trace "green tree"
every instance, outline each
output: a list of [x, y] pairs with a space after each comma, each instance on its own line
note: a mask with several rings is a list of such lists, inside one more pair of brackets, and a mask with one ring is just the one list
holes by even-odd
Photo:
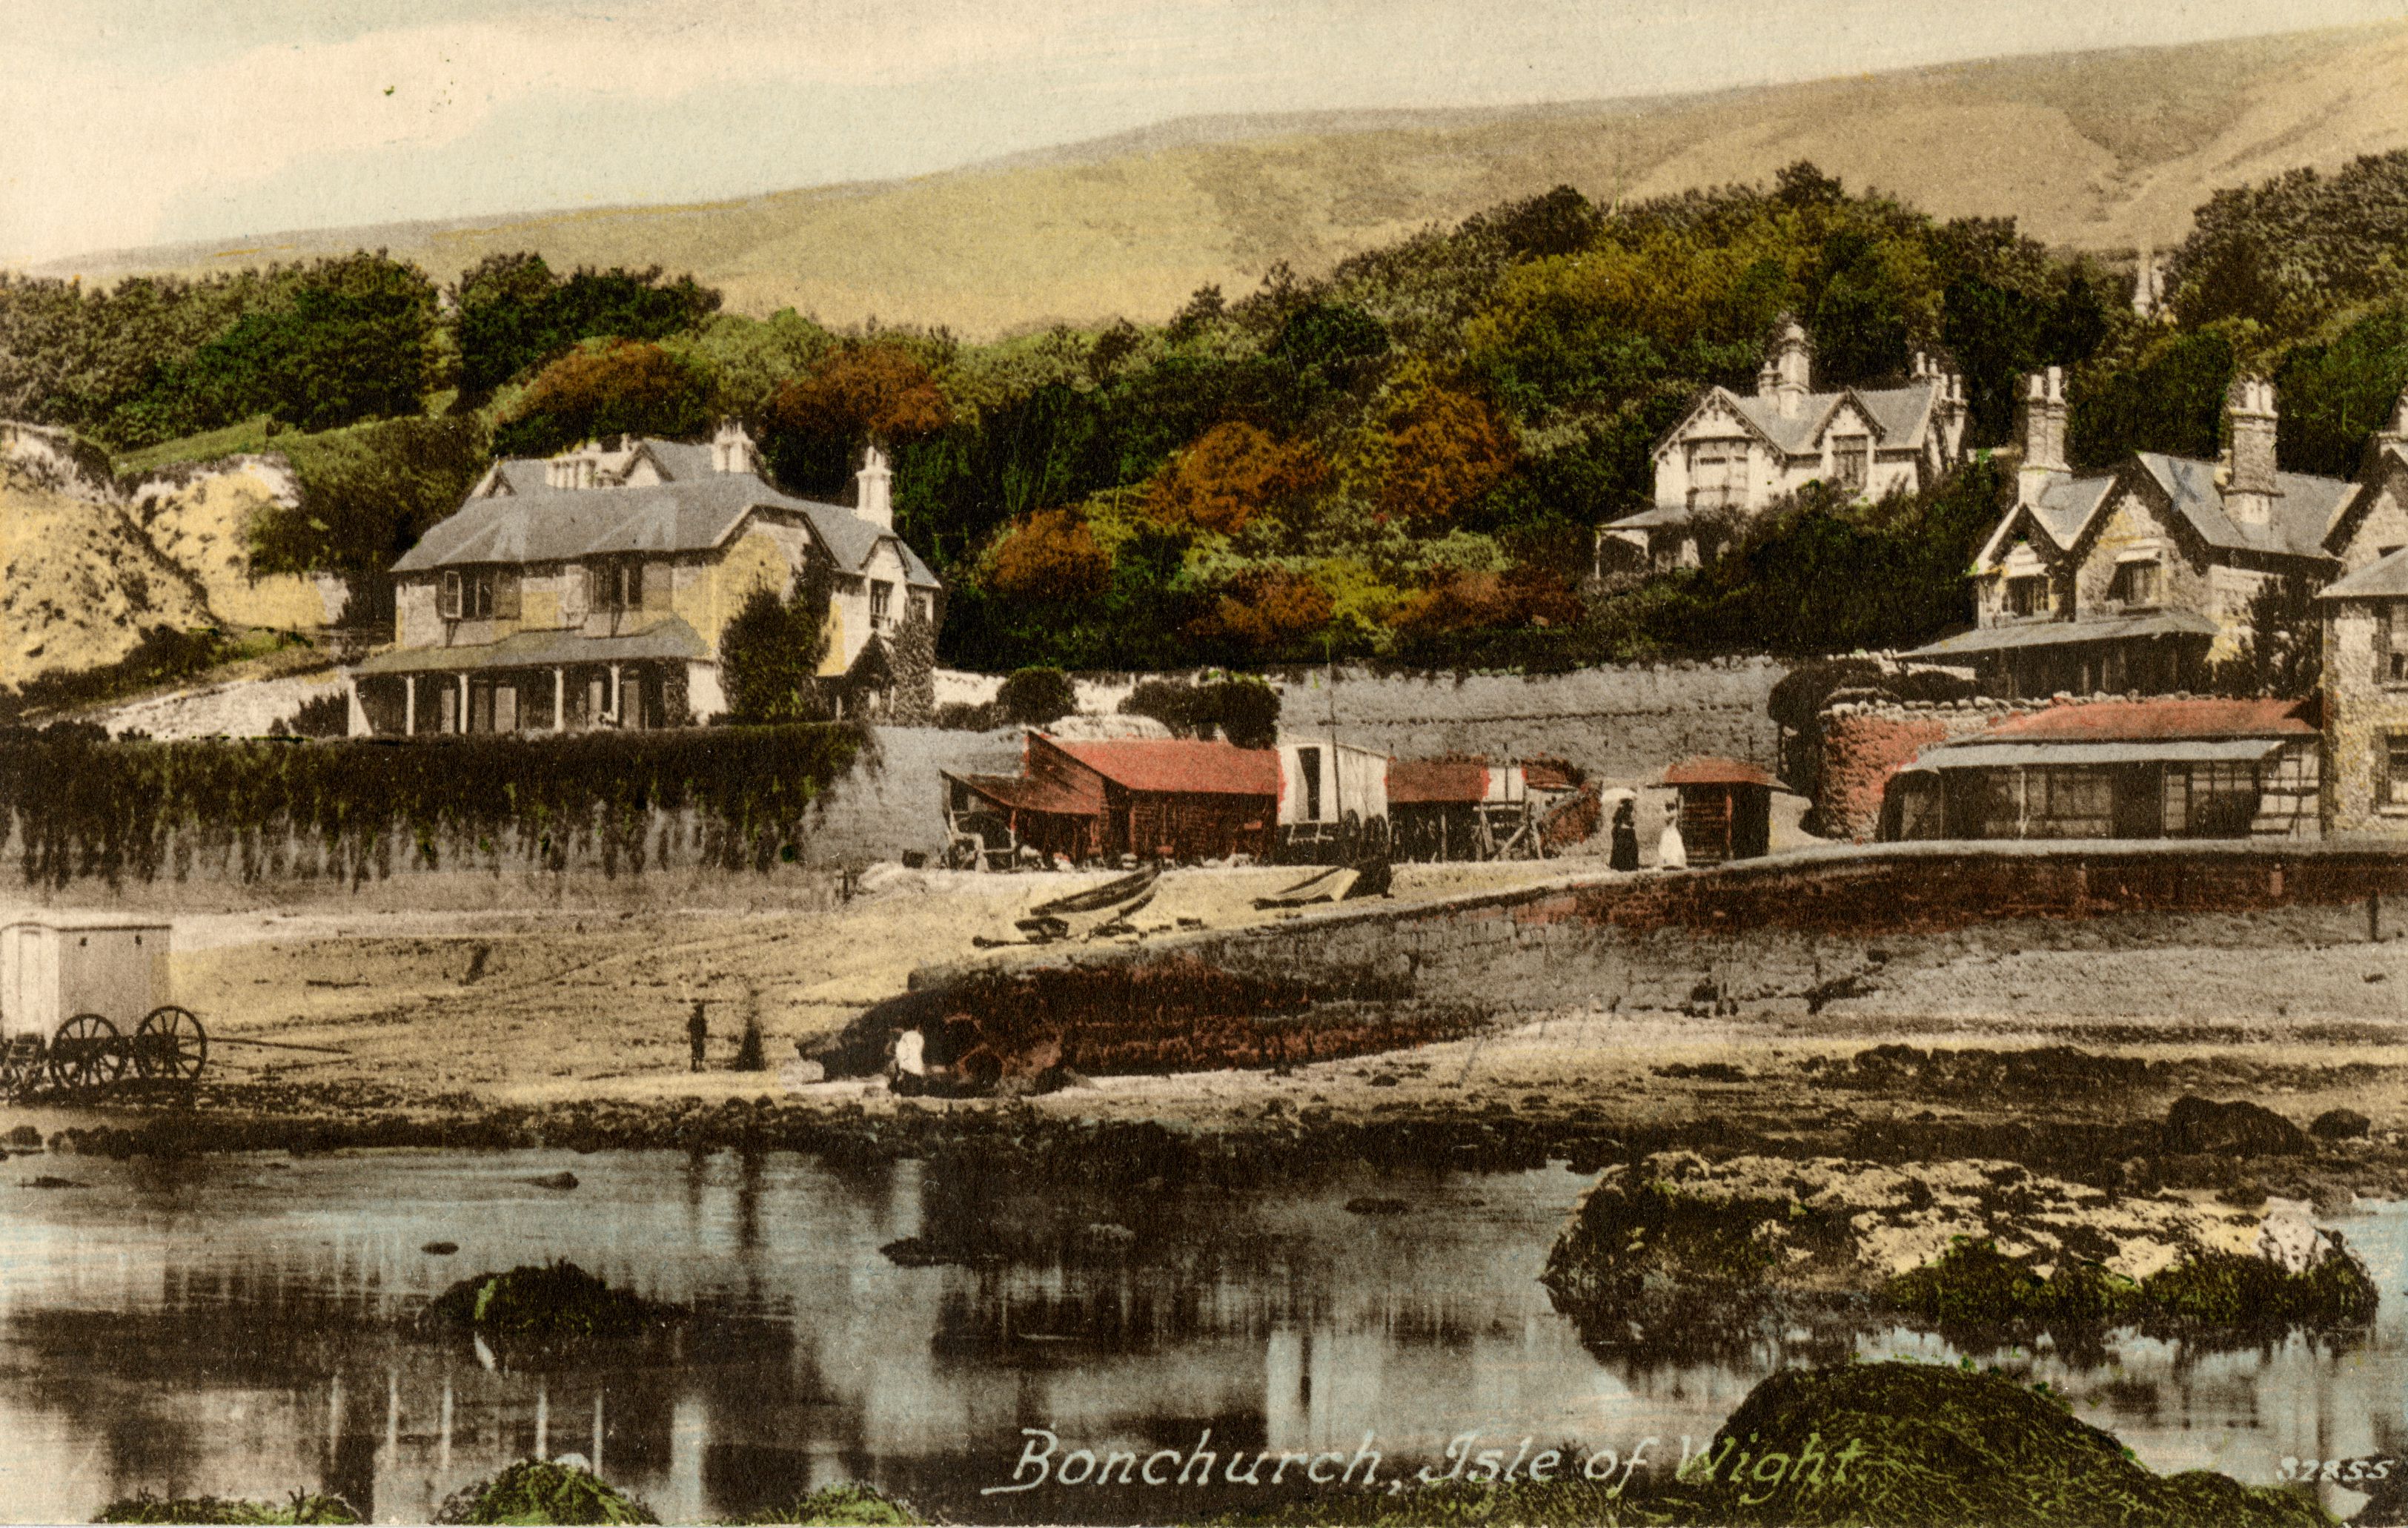
[[2297, 574], [2264, 579], [2252, 594], [2246, 609], [2247, 629], [2235, 654], [2211, 666], [2208, 686], [2219, 694], [2246, 698], [2305, 699], [2317, 693], [2321, 682], [2322, 627], [2316, 602], [2317, 584]]
[[714, 418], [712, 383], [704, 369], [653, 343], [613, 339], [588, 343], [560, 357], [539, 372], [495, 430], [495, 449], [504, 454], [545, 456], [587, 440], [624, 433], [691, 438], [709, 432]]
[[720, 308], [720, 293], [699, 285], [688, 275], [666, 281], [659, 266], [640, 271], [580, 267], [565, 280], [556, 277], [539, 254], [518, 252], [491, 254], [461, 275], [452, 290], [460, 358], [460, 382], [464, 394], [478, 398], [581, 340], [607, 337], [638, 340], [659, 340], [692, 330]]
[[722, 677], [732, 722], [757, 724], [826, 720], [830, 711], [827, 690], [819, 674], [829, 649], [830, 584], [824, 568], [814, 559], [784, 598], [767, 585], [755, 586], [723, 629], [720, 642]]
[[1020, 669], [1006, 679], [995, 701], [998, 718], [1007, 725], [1042, 727], [1076, 711], [1075, 688], [1069, 677], [1057, 668], [1031, 667]]

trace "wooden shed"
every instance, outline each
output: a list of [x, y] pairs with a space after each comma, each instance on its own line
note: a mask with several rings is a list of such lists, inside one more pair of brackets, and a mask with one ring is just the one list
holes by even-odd
[[1022, 776], [945, 775], [946, 807], [959, 839], [981, 837], [990, 862], [997, 851], [1029, 848], [1074, 859], [1191, 861], [1242, 854], [1268, 860], [1275, 845], [1282, 788], [1282, 756], [1272, 749], [1242, 749], [1223, 742], [1184, 739], [1126, 739], [1074, 742], [1032, 732], [1027, 735]]
[[1752, 764], [1713, 756], [1698, 756], [1673, 765], [1665, 771], [1663, 784], [1678, 790], [1681, 838], [1691, 866], [1708, 866], [1732, 859], [1762, 857], [1769, 852], [1770, 796], [1774, 782], [1767, 772]]

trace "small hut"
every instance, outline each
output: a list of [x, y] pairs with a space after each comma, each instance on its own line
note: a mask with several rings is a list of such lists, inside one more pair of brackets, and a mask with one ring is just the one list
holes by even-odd
[[1680, 833], [1690, 865], [1702, 867], [1732, 859], [1762, 857], [1769, 852], [1771, 778], [1756, 766], [1719, 757], [1698, 755], [1667, 769], [1662, 783], [1678, 790]]

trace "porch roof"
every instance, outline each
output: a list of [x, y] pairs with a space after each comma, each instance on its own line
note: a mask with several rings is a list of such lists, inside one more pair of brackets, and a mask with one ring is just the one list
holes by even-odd
[[685, 620], [672, 615], [639, 632], [611, 637], [586, 637], [573, 630], [522, 631], [494, 643], [393, 649], [366, 657], [351, 670], [357, 676], [437, 672], [451, 673], [507, 669], [535, 669], [646, 660], [691, 660], [709, 656], [708, 645]]
[[1905, 769], [1915, 771], [2147, 763], [2258, 762], [2285, 745], [2283, 738], [2258, 738], [2165, 741], [1967, 742], [1928, 749]]
[[2190, 610], [2166, 610], [2144, 614], [2071, 621], [2035, 621], [1981, 628], [1944, 638], [1900, 656], [1910, 657], [1938, 659], [2008, 650], [2169, 636], [2215, 636], [2221, 628], [2214, 618]]

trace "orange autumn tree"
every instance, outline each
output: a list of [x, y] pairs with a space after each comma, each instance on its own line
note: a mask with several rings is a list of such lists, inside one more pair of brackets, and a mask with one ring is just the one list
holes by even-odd
[[884, 443], [945, 429], [953, 420], [950, 402], [924, 362], [904, 346], [891, 341], [874, 340], [848, 345], [823, 357], [808, 373], [781, 383], [763, 409], [760, 420], [766, 454], [780, 480], [805, 492], [838, 492], [856, 465], [853, 453], [864, 440]]
[[1516, 450], [1507, 428], [1485, 400], [1458, 389], [1434, 384], [1412, 392], [1388, 424], [1384, 468], [1380, 477], [1377, 508], [1381, 514], [1426, 524], [1443, 524], [1486, 493], [1513, 468]]
[[1028, 599], [1072, 599], [1101, 593], [1109, 580], [1111, 561], [1084, 523], [1068, 510], [1040, 511], [1011, 529], [992, 552], [987, 582], [997, 593]]
[[1211, 612], [1197, 623], [1193, 633], [1205, 640], [1226, 641], [1264, 656], [1290, 649], [1327, 627], [1335, 612], [1329, 596], [1315, 581], [1301, 573], [1265, 568], [1241, 576], [1219, 596]]
[[1231, 420], [1213, 426], [1158, 470], [1147, 487], [1144, 503], [1147, 515], [1167, 527], [1234, 534], [1260, 513], [1290, 511], [1327, 483], [1327, 466], [1309, 442], [1283, 443], [1254, 425]]

